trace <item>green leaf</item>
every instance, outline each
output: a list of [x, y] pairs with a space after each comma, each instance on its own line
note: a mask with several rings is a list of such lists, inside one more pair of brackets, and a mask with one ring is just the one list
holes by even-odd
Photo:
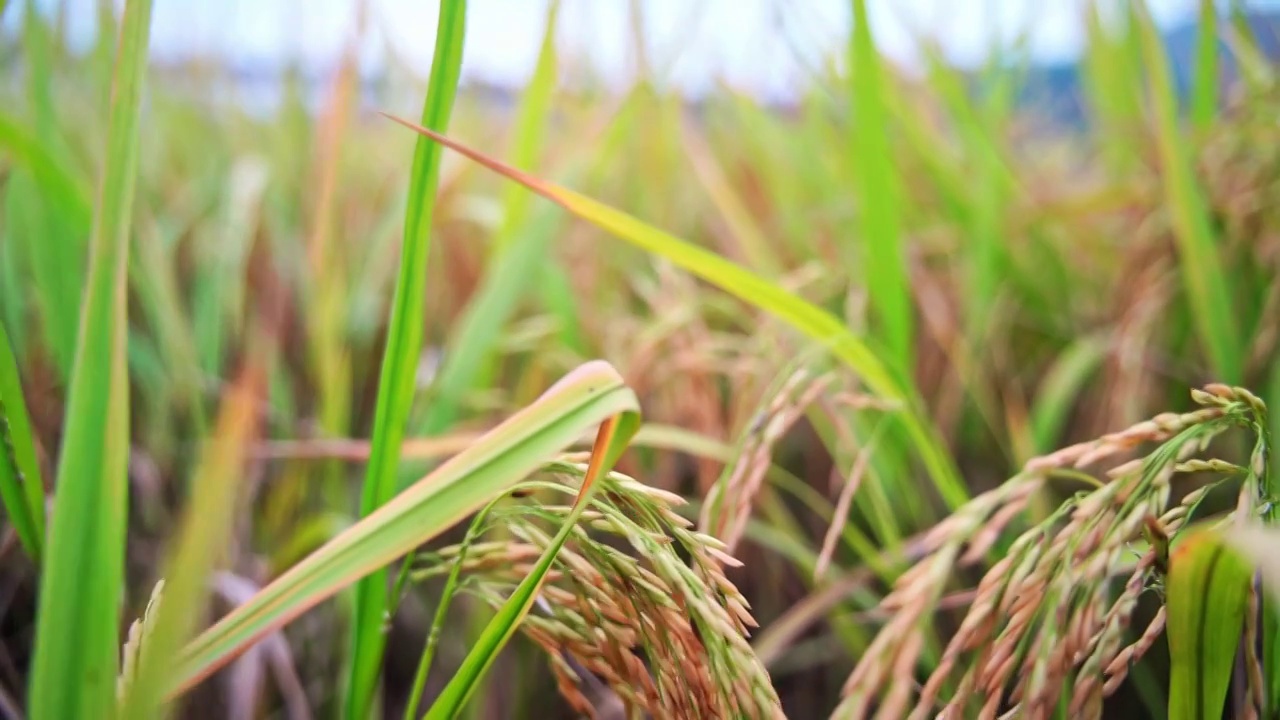
[[67, 226], [68, 218], [55, 212], [56, 196], [45, 195], [27, 171], [18, 168], [11, 179], [7, 200], [9, 235], [15, 245], [21, 243], [24, 247], [26, 273], [22, 285], [31, 293], [34, 305], [39, 311], [38, 331], [56, 364], [60, 379], [68, 378], [74, 355], [84, 277], [86, 245], [78, 227], [74, 232]]
[[536, 600], [537, 594], [556, 556], [594, 495], [598, 478], [609, 471], [639, 428], [639, 414], [626, 414], [608, 419], [601, 425], [586, 474], [574, 505], [559, 531], [546, 548], [535, 565], [489, 623], [427, 715], [428, 720], [455, 718], [472, 694], [501, 649], [516, 631]]
[[[370, 461], [367, 466], [360, 507], [361, 515], [367, 517], [384, 505], [395, 494], [399, 451], [413, 399], [415, 377], [423, 335], [426, 272], [435, 194], [438, 183], [441, 148], [420, 138], [415, 147], [404, 228], [404, 242], [377, 392]], [[385, 568], [369, 575], [356, 588], [350, 668], [345, 687], [344, 718], [356, 720], [365, 718], [372, 702], [384, 648], [383, 619], [389, 600]], [[421, 122], [441, 131], [447, 126], [454, 102], [462, 58], [466, 19], [466, 0], [451, 0], [440, 3], [433, 63]]]
[[505, 496], [500, 496], [494, 499], [474, 515], [443, 588], [415, 675], [413, 684], [403, 714], [404, 720], [419, 720], [419, 707], [426, 683], [452, 602], [459, 591], [461, 574], [469, 551], [482, 531], [489, 513]]
[[[1227, 528], [1220, 533], [1221, 541], [1245, 558], [1259, 571], [1264, 586], [1276, 600], [1280, 600], [1280, 528], [1261, 525], [1257, 523], [1250, 523]], [[1219, 542], [1213, 539], [1209, 542]]]
[[1166, 582], [1167, 612], [1167, 634], [1170, 652], [1170, 679], [1169, 720], [1197, 720], [1221, 716], [1243, 627], [1251, 579], [1250, 567], [1241, 555], [1212, 532], [1202, 531], [1183, 539], [1174, 549]]
[[1249, 560], [1258, 571], [1266, 594], [1262, 599], [1263, 613], [1259, 629], [1262, 637], [1263, 650], [1261, 656], [1264, 674], [1264, 698], [1268, 706], [1263, 717], [1275, 717], [1280, 708], [1280, 672], [1276, 660], [1280, 647], [1280, 528], [1268, 526], [1254, 522], [1227, 528], [1222, 534], [1222, 539], [1237, 552]]
[[36, 720], [111, 716], [113, 708], [119, 634], [118, 609], [122, 591], [127, 491], [126, 471], [129, 436], [129, 405], [125, 350], [127, 320], [125, 282], [138, 157], [140, 100], [152, 8], [151, 0], [128, 0], [124, 9], [108, 124], [106, 159], [91, 233], [89, 268], [76, 350], [73, 360], [46, 562], [39, 596], [33, 667], [30, 682], [30, 714]]
[[1138, 37], [1131, 13], [1121, 13], [1119, 33], [1109, 32], [1098, 3], [1086, 3], [1086, 30], [1088, 39], [1083, 60], [1083, 87], [1099, 131], [1097, 140], [1111, 169], [1117, 172], [1131, 172], [1138, 158], [1134, 142], [1140, 111], [1140, 57]]
[[0, 494], [10, 521], [29, 556], [38, 564], [42, 561], [45, 536], [45, 509], [44, 488], [36, 453], [35, 443], [21, 385], [17, 364], [4, 328], [0, 325]]
[[1191, 113], [1193, 126], [1199, 131], [1203, 132], [1211, 126], [1216, 112], [1216, 105], [1219, 97], [1218, 82], [1218, 13], [1214, 0], [1200, 0], [1200, 9], [1197, 26], [1194, 75], [1192, 87]]
[[40, 142], [38, 138], [26, 130], [18, 120], [10, 115], [0, 112], [0, 147], [10, 152], [16, 160], [31, 172], [40, 188], [42, 196], [59, 198], [61, 207], [70, 215], [69, 222], [76, 227], [89, 228], [93, 222], [90, 192], [83, 180], [52, 155]]
[[[68, 377], [75, 347], [78, 317], [84, 280], [86, 247], [84, 240], [89, 233], [88, 204], [63, 192], [37, 193], [29, 170], [17, 173], [13, 181], [14, 204], [9, 207], [15, 212], [13, 222], [22, 226], [13, 239], [25, 243], [31, 268], [31, 287], [42, 316], [41, 330], [56, 362], [62, 381]], [[56, 118], [52, 96], [53, 83], [51, 73], [53, 58], [50, 26], [37, 10], [35, 0], [27, 0], [23, 20], [23, 44], [27, 91], [31, 109], [34, 138], [50, 159], [64, 157], [58, 140]]]
[[955, 508], [965, 501], [968, 493], [937, 431], [925, 418], [912, 388], [903, 387], [881, 359], [834, 316], [800, 297], [714, 253], [675, 237], [636, 218], [568, 189], [524, 173], [429, 129], [399, 118], [387, 116], [557, 203], [573, 214], [644, 250], [663, 257], [713, 283], [747, 303], [779, 317], [813, 340], [823, 345], [858, 374], [872, 392], [888, 400], [904, 403], [900, 420], [943, 498]]
[[[175, 680], [174, 692], [184, 691], [231, 660], [264, 635], [280, 627], [341, 590], [447, 530], [535, 470], [555, 454], [577, 442], [583, 433], [620, 414], [621, 428], [629, 428], [639, 407], [635, 396], [612, 366], [600, 360], [579, 367], [546, 391], [539, 399], [490, 431], [389, 502], [350, 527], [275, 580], [188, 645]], [[615, 446], [602, 462], [611, 465], [620, 449]]]
[[1178, 127], [1176, 98], [1164, 46], [1143, 2], [1135, 2], [1133, 6], [1140, 30], [1142, 49], [1150, 79], [1150, 90], [1162, 168], [1165, 200], [1178, 248], [1185, 289], [1200, 342], [1207, 353], [1217, 380], [1228, 384], [1240, 382], [1243, 369], [1243, 350], [1226, 278], [1201, 189], [1197, 185], [1192, 163], [1187, 154], [1186, 142]]
[[854, 117], [852, 145], [860, 244], [865, 250], [864, 277], [876, 323], [875, 327], [890, 355], [893, 364], [904, 377], [909, 377], [913, 367], [914, 323], [906, 254], [901, 230], [900, 187], [888, 139], [881, 61], [872, 38], [865, 0], [853, 0], [853, 24], [850, 51], [852, 69], [851, 76]]
[[14, 117], [0, 113], [0, 146], [12, 156], [15, 167], [7, 189], [7, 242], [23, 246], [28, 276], [24, 279], [33, 293], [34, 304], [40, 311], [39, 331], [56, 364], [62, 379], [68, 378], [74, 354], [85, 274], [85, 238], [90, 232], [92, 220], [89, 193], [82, 180], [52, 149], [47, 128], [36, 127], [40, 132], [30, 132]]
[[467, 393], [483, 388], [492, 380], [495, 349], [500, 345], [503, 330], [524, 294], [535, 290], [526, 279], [532, 268], [537, 268], [544, 257], [551, 238], [561, 219], [551, 213], [540, 213], [501, 255], [491, 260], [480, 286], [459, 318], [454, 342], [446, 349], [440, 372], [433, 381], [428, 398], [428, 409], [419, 434], [433, 436], [445, 432], [456, 421], [459, 406]]
[[[532, 291], [526, 275], [545, 257], [545, 248], [555, 227], [553, 217], [530, 219], [530, 194], [515, 185], [508, 187], [504, 198], [502, 220], [493, 238], [484, 277], [479, 288], [464, 309], [451, 343], [447, 346], [440, 371], [432, 385], [427, 413], [421, 431], [428, 436], [438, 434], [452, 425], [463, 397], [475, 388], [485, 387], [493, 376], [494, 352], [503, 328], [523, 295]], [[556, 76], [555, 34], [559, 9], [559, 1], [549, 4], [542, 46], [534, 73], [523, 98], [518, 118], [513, 165], [526, 170], [535, 164], [538, 149], [544, 141]]]
[[216, 238], [201, 247], [198, 257], [203, 270], [192, 279], [190, 323], [194, 332], [194, 349], [201, 373], [215, 377], [224, 375], [223, 366], [234, 338], [241, 333], [247, 289], [246, 271], [256, 228], [254, 216], [270, 175], [250, 161], [233, 169], [222, 194], [221, 216], [216, 222]]

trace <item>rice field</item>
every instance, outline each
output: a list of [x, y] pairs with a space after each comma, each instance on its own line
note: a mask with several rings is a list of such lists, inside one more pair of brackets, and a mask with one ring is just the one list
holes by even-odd
[[[966, 70], [926, 42], [921, 68], [905, 69], [879, 49], [865, 0], [850, 0], [853, 27], [840, 56], [812, 71], [797, 103], [768, 103], [726, 84], [693, 103], [663, 84], [656, 66], [620, 90], [589, 82], [545, 30], [528, 85], [507, 93], [459, 80], [467, 26], [494, 21], [460, 0], [440, 2], [429, 74], [395, 63], [374, 83], [360, 80], [354, 48], [319, 81], [288, 72], [269, 106], [256, 105], [226, 66], [158, 63], [149, 53], [152, 1], [98, 2], [99, 35], [84, 53], [70, 50], [60, 16], [0, 1], [0, 16], [22, 12], [0, 55], [0, 711], [5, 718], [882, 718], [1280, 718], [1276, 463], [1267, 408], [1280, 405], [1280, 144], [1276, 14], [1206, 1], [1179, 43], [1158, 28], [1143, 0], [1080, 3], [1087, 39], [1069, 94], [1042, 95], [1062, 79], [1014, 52]], [[632, 2], [634, 43], [643, 47], [643, 3]], [[546, 28], [564, 20], [550, 2]]]

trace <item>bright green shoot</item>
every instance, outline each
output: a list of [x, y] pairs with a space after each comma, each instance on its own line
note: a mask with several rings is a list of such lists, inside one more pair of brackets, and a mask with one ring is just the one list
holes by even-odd
[[914, 324], [907, 263], [901, 228], [900, 190], [888, 139], [884, 93], [884, 70], [873, 40], [865, 0], [854, 0], [851, 48], [854, 121], [852, 133], [853, 165], [857, 191], [860, 246], [864, 249], [863, 275], [870, 298], [876, 327], [892, 364], [904, 378], [910, 376], [913, 365]]
[[[415, 147], [404, 228], [404, 242], [378, 389], [372, 439], [372, 453], [367, 466], [360, 511], [366, 517], [388, 502], [395, 493], [398, 456], [414, 394], [414, 378], [422, 342], [427, 262], [441, 151], [438, 146], [422, 138]], [[366, 717], [374, 698], [384, 645], [383, 618], [389, 603], [387, 570], [376, 570], [356, 587], [350, 672], [345, 693], [344, 716], [350, 720]], [[421, 121], [429, 127], [442, 130], [447, 126], [454, 102], [460, 69], [466, 22], [466, 0], [446, 0], [440, 3], [434, 59]]]
[[40, 589], [33, 670], [30, 681], [30, 714], [35, 720], [110, 716], [113, 709], [119, 635], [119, 601], [123, 588], [129, 430], [129, 404], [125, 346], [127, 324], [125, 282], [139, 146], [139, 102], [147, 57], [152, 3], [148, 0], [128, 0], [125, 6], [109, 116], [105, 167], [99, 182], [90, 246], [89, 272], [71, 374], [46, 561]]

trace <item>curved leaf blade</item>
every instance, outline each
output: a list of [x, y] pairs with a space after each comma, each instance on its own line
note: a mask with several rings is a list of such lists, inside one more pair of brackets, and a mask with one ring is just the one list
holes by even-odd
[[919, 409], [919, 399], [911, 389], [903, 387], [896, 376], [868, 345], [855, 336], [835, 316], [732, 262], [589, 197], [522, 172], [427, 128], [384, 113], [387, 117], [526, 187], [590, 223], [654, 255], [658, 255], [712, 283], [741, 300], [781, 319], [830, 351], [859, 375], [871, 391], [889, 400], [907, 403], [902, 422], [944, 500], [952, 507], [959, 507], [969, 494], [937, 431]]
[[537, 594], [556, 556], [594, 495], [597, 479], [609, 470], [638, 430], [639, 418], [638, 414], [625, 414], [607, 419], [600, 427], [585, 476], [572, 510], [529, 574], [523, 580], [486, 628], [427, 715], [428, 720], [455, 718], [471, 696], [500, 651], [514, 634], [536, 600]]
[[[545, 460], [575, 443], [584, 432], [615, 416], [625, 416], [624, 423], [638, 422], [639, 403], [618, 372], [605, 361], [591, 361], [565, 376], [534, 402], [492, 430], [387, 503], [333, 539], [261, 590], [255, 597], [229, 614], [188, 645], [172, 691], [181, 693], [228, 662], [265, 634], [277, 629], [334, 594], [445, 531], [540, 466]], [[616, 461], [616, 453], [604, 459]]]
[[81, 178], [63, 164], [43, 145], [35, 135], [26, 130], [16, 118], [6, 113], [0, 113], [0, 148], [6, 149], [32, 174], [44, 197], [57, 198], [62, 209], [69, 215], [68, 222], [77, 229], [90, 227], [92, 219], [91, 193]]
[[871, 391], [888, 400], [906, 403], [901, 420], [909, 438], [916, 447], [942, 497], [953, 509], [963, 503], [969, 494], [937, 431], [919, 409], [920, 403], [913, 390], [902, 385], [894, 373], [871, 348], [852, 333], [835, 316], [715, 253], [673, 236], [638, 219], [588, 197], [520, 171], [434, 131], [398, 117], [385, 116], [546, 197], [580, 218], [648, 252], [658, 255], [712, 283], [742, 300], [783, 320], [829, 350], [858, 374]]

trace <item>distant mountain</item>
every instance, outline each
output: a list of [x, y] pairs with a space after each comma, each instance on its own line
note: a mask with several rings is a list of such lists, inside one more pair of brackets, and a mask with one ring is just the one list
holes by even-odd
[[[1025, 75], [1019, 100], [1021, 107], [1032, 109], [1051, 122], [1072, 127], [1082, 127], [1088, 120], [1089, 111], [1083, 86], [1081, 60], [1069, 62], [1032, 66]], [[1193, 21], [1168, 30], [1163, 37], [1178, 95], [1185, 101], [1191, 88], [1199, 24]], [[1245, 14], [1259, 49], [1265, 56], [1273, 60], [1280, 60], [1280, 11], [1252, 11]], [[1239, 76], [1235, 60], [1225, 43], [1219, 42], [1220, 70], [1228, 81]], [[1231, 20], [1224, 16], [1219, 22], [1225, 24]]]

